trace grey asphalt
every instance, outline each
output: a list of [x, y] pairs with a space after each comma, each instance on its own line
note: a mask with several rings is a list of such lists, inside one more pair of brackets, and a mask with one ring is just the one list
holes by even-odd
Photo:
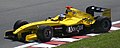
[[65, 6], [69, 5], [79, 9], [83, 11], [85, 11], [85, 8], [88, 6], [92, 5], [104, 7], [113, 9], [112, 10], [112, 21], [115, 21], [120, 20], [120, 0], [0, 0], [0, 48], [12, 48], [17, 46], [20, 45], [25, 44], [17, 41], [13, 41], [6, 39], [4, 39], [4, 36], [5, 30], [12, 29], [13, 25], [14, 24], [16, 20], [22, 19], [27, 20], [30, 22], [41, 20], [42, 20], [48, 17], [49, 16], [54, 16], [61, 13], [64, 13], [65, 10]]

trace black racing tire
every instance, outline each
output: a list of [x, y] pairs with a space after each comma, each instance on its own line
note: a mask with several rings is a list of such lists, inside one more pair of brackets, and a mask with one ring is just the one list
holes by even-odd
[[111, 21], [108, 17], [103, 16], [99, 16], [101, 17], [96, 18], [96, 21], [94, 25], [96, 26], [94, 26], [95, 28], [94, 27], [95, 32], [101, 33], [105, 33], [109, 31], [111, 27], [112, 26]]
[[40, 26], [38, 29], [37, 34], [36, 32], [38, 42], [46, 42], [50, 41], [53, 36], [53, 31], [52, 27], [48, 26]]
[[22, 26], [26, 24], [28, 24], [28, 22], [24, 20], [17, 20], [14, 25], [13, 28], [15, 30]]
[[[17, 20], [15, 24], [14, 25], [13, 29], [15, 30], [22, 26], [26, 24], [28, 24], [28, 22], [24, 20]], [[22, 33], [21, 38], [17, 40], [24, 41], [25, 41], [26, 36], [27, 34], [26, 33]], [[16, 35], [16, 37], [17, 37], [17, 36]]]

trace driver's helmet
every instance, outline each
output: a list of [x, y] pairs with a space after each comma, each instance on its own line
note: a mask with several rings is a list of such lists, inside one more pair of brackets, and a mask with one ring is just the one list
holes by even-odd
[[65, 17], [65, 15], [64, 14], [60, 14], [59, 17]]
[[60, 14], [59, 16], [59, 20], [61, 20], [65, 19], [65, 14]]

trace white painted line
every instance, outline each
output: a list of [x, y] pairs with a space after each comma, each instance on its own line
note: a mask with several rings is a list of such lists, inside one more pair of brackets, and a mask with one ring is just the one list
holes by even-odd
[[42, 43], [39, 44], [31, 46], [32, 47], [41, 47], [48, 48], [57, 47], [59, 45], [53, 45]]
[[91, 33], [92, 34], [87, 34], [87, 36], [94, 36], [99, 35], [101, 34], [97, 34]]
[[111, 30], [119, 30], [120, 28], [116, 27], [111, 27], [110, 31]]
[[119, 21], [116, 21], [112, 22], [112, 25], [120, 23], [120, 19]]
[[35, 42], [34, 43], [30, 43], [19, 46], [13, 48], [25, 48], [29, 46], [36, 45], [40, 43]]
[[[65, 42], [74, 42], [74, 41], [77, 41], [80, 40], [80, 39], [73, 39], [73, 38], [52, 38], [52, 41], [65, 41]], [[82, 39], [82, 38], [81, 39]]]

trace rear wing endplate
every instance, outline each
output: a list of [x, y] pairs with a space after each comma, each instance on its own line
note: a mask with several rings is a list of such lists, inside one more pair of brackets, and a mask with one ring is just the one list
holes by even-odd
[[111, 19], [111, 9], [107, 8], [98, 7], [94, 6], [90, 6], [86, 8], [86, 13], [88, 13], [92, 15], [93, 16], [95, 16], [95, 12], [100, 13], [102, 14], [98, 16], [106, 16]]

